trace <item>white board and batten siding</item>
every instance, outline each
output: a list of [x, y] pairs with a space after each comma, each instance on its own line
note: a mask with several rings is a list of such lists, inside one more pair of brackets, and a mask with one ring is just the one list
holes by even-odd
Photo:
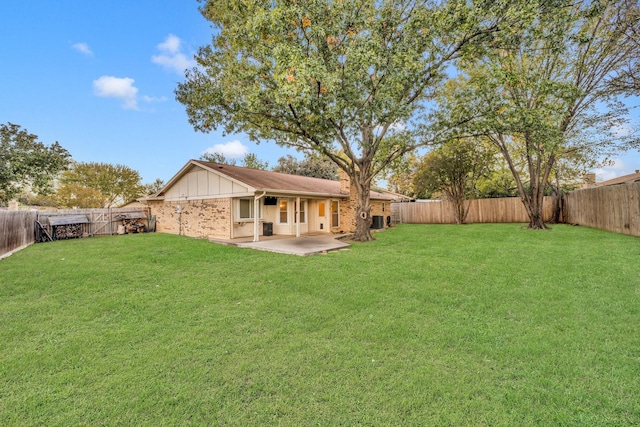
[[250, 196], [254, 195], [255, 190], [241, 183], [215, 173], [197, 168], [193, 168], [179, 179], [175, 184], [170, 187], [165, 195], [165, 200], [167, 201], [229, 197], [237, 197]]

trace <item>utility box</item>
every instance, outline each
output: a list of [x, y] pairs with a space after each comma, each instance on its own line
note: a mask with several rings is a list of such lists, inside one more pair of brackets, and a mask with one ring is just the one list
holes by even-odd
[[263, 236], [272, 236], [273, 234], [273, 223], [271, 222], [264, 222], [263, 225]]
[[371, 228], [374, 229], [383, 229], [384, 227], [384, 216], [377, 215], [373, 215], [375, 216], [372, 216], [372, 223]]

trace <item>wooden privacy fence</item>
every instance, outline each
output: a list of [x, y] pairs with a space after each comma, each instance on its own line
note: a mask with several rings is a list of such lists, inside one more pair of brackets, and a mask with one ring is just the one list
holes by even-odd
[[[486, 199], [470, 200], [469, 211], [465, 223], [529, 223], [529, 218], [520, 198], [496, 198], [492, 199]], [[448, 201], [431, 201], [427, 202], [393, 203], [391, 209], [393, 222], [402, 223], [433, 224], [456, 224], [453, 203]], [[553, 217], [553, 197], [548, 196], [544, 198], [543, 211], [543, 220], [548, 221]]]
[[[84, 218], [83, 221], [76, 221], [73, 237], [103, 236], [117, 234], [129, 229], [123, 227], [123, 222], [132, 222], [128, 218], [138, 219], [143, 216], [146, 229], [153, 229], [148, 222], [150, 217], [148, 208], [136, 208], [89, 209], [46, 210], [34, 211], [0, 211], [0, 257], [37, 241], [43, 241], [55, 236], [54, 225], [59, 223], [56, 219], [73, 217]], [[59, 234], [58, 238], [68, 238], [69, 234], [61, 237]]]
[[37, 212], [27, 211], [0, 211], [0, 256], [19, 249], [28, 245], [35, 241], [35, 222], [37, 218]]
[[640, 182], [578, 190], [567, 194], [565, 198], [565, 218], [567, 223], [592, 227], [629, 235], [640, 236]]

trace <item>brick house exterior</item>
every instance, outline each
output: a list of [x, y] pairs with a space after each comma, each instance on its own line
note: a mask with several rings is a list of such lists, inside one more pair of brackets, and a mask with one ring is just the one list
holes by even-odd
[[[171, 179], [159, 193], [146, 199], [152, 215], [156, 215], [156, 231], [195, 237], [229, 240], [236, 238], [253, 236], [255, 241], [266, 232], [278, 235], [298, 235], [310, 233], [353, 233], [356, 226], [356, 199], [347, 175], [341, 172], [340, 181], [334, 181], [231, 166], [195, 160], [191, 160]], [[390, 203], [396, 199], [392, 193], [371, 191], [371, 216], [383, 216], [383, 225], [390, 212]]]

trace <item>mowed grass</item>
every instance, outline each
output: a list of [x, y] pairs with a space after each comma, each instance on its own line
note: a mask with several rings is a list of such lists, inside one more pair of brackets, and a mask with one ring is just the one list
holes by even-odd
[[640, 425], [640, 239], [581, 227], [556, 226], [550, 231], [527, 231], [517, 224], [451, 226], [406, 225], [377, 234], [375, 242], [353, 245], [351, 250], [310, 257], [300, 257], [221, 246], [202, 240], [162, 234], [131, 235], [36, 244], [0, 261], [0, 425], [306, 425], [492, 425]]

